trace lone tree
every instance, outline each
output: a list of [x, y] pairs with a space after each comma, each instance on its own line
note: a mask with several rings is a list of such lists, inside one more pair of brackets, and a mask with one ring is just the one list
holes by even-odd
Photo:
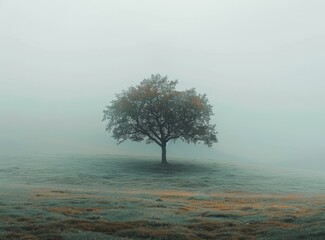
[[103, 121], [108, 120], [106, 131], [113, 133], [112, 137], [116, 139], [119, 144], [128, 139], [139, 142], [145, 140], [147, 144], [154, 142], [160, 146], [162, 150], [162, 164], [167, 164], [166, 151], [166, 145], [171, 140], [175, 141], [179, 139], [187, 143], [203, 143], [211, 147], [213, 143], [217, 143], [215, 125], [210, 124], [210, 116], [213, 115], [212, 108], [205, 94], [198, 94], [194, 88], [189, 90], [181, 91], [174, 90], [177, 84], [177, 80], [173, 81], [168, 81], [167, 76], [162, 77], [158, 74], [145, 79], [138, 85], [123, 91], [119, 94], [116, 94], [116, 99], [111, 102], [104, 110], [104, 114]]

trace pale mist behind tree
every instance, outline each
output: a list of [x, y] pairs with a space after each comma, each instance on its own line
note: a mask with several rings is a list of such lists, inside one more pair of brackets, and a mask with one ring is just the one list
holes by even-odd
[[210, 118], [213, 114], [212, 107], [207, 98], [206, 94], [198, 94], [194, 88], [183, 91], [177, 91], [176, 88], [178, 81], [169, 81], [167, 76], [163, 77], [157, 74], [145, 79], [138, 85], [123, 91], [119, 94], [116, 94], [116, 99], [112, 101], [110, 105], [105, 107], [103, 121], [108, 121], [106, 131], [113, 133], [112, 137], [116, 139], [118, 144], [123, 142], [128, 139], [139, 142], [144, 140], [148, 143], [156, 143], [162, 148], [162, 165], [167, 164], [166, 151], [167, 144], [170, 140], [175, 141], [179, 139], [187, 143], [202, 143], [210, 147], [217, 142], [216, 132], [214, 124], [210, 124]]

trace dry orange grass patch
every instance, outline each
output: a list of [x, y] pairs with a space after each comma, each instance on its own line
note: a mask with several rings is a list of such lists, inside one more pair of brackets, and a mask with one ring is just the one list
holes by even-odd
[[288, 201], [296, 200], [302, 198], [297, 195], [293, 194], [289, 194], [281, 197], [280, 198], [281, 200]]
[[[34, 200], [38, 200], [43, 199], [41, 200], [53, 199], [60, 200], [73, 199], [71, 200], [76, 199], [80, 200], [81, 199], [92, 199], [103, 200], [101, 199], [105, 198], [96, 192], [91, 193], [79, 191], [77, 193], [70, 191], [57, 190], [41, 189], [37, 189], [33, 191], [32, 198]], [[74, 190], [77, 191], [77, 189]], [[109, 197], [104, 197], [107, 198]]]
[[197, 210], [197, 207], [191, 205], [187, 205], [187, 206], [177, 208], [180, 210], [184, 212], [194, 211]]
[[169, 190], [164, 190], [162, 191], [155, 191], [152, 193], [162, 198], [180, 198], [196, 196], [194, 192], [185, 191]]

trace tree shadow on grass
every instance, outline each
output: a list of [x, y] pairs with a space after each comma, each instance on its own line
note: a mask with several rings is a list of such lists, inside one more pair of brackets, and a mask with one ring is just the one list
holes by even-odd
[[218, 166], [207, 163], [202, 163], [196, 162], [192, 160], [186, 161], [186, 159], [178, 160], [171, 159], [167, 165], [163, 165], [156, 159], [126, 159], [117, 163], [122, 170], [126, 172], [138, 173], [140, 174], [144, 173], [161, 174], [167, 174], [171, 175], [178, 174], [176, 175], [182, 174], [186, 175], [197, 174], [201, 173], [202, 174], [206, 174], [213, 171], [213, 172], [218, 171]]

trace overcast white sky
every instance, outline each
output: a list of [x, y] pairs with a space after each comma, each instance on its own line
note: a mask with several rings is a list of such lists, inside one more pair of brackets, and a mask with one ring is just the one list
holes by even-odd
[[255, 0], [240, 1], [176, 0], [172, 1], [144, 0], [89, 1], [81, 0], [0, 0], [0, 151], [4, 153], [26, 152], [73, 153], [119, 153], [160, 155], [159, 149], [152, 145], [128, 143], [117, 146], [104, 129], [106, 124], [101, 121], [103, 108], [113, 99], [115, 93], [138, 83], [152, 73], [168, 75], [170, 79], [179, 79], [179, 89], [196, 87], [198, 92], [207, 93], [216, 113], [213, 120], [217, 125], [220, 143], [216, 144], [212, 150], [200, 146], [196, 147], [179, 144], [169, 146], [171, 156], [191, 157], [210, 156], [224, 157], [228, 154], [243, 159], [281, 163], [295, 163], [300, 166], [311, 165], [325, 167], [325, 93], [325, 1], [280, 0], [264, 1]]

